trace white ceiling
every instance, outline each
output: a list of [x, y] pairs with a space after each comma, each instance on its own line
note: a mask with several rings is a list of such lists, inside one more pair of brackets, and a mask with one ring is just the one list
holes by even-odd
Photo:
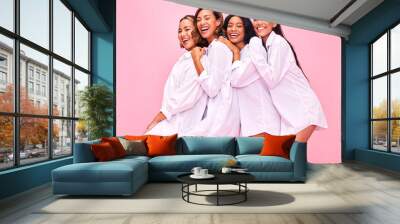
[[168, 0], [170, 1], [195, 7], [208, 8], [224, 12], [225, 13], [239, 15], [247, 17], [275, 21], [278, 23], [294, 27], [340, 36], [347, 38], [350, 34], [351, 30], [350, 26], [378, 5], [384, 0], [246, 0]]

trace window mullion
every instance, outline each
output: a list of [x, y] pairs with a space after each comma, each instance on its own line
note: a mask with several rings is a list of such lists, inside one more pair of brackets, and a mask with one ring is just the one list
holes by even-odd
[[[14, 112], [18, 114], [20, 111], [20, 107], [19, 103], [20, 99], [20, 78], [19, 80], [20, 72], [20, 43], [17, 37], [14, 41], [14, 66], [13, 71], [14, 69]], [[14, 132], [13, 136], [14, 140], [14, 166], [19, 166], [20, 162], [20, 155], [19, 151], [20, 147], [20, 118], [15, 116], [14, 117]], [[14, 0], [14, 29], [17, 35], [19, 35], [20, 29], [20, 17], [19, 19], [20, 0]]]
[[[387, 102], [388, 118], [390, 118], [392, 117], [391, 108], [391, 76], [390, 72], [387, 76], [387, 100], [388, 98]], [[391, 70], [390, 69], [390, 29], [387, 33], [387, 71]], [[391, 125], [392, 121], [390, 120], [388, 120], [387, 124], [388, 146], [387, 151], [390, 152], [391, 152], [391, 146], [392, 142], [391, 137]]]
[[372, 75], [373, 69], [373, 48], [371, 44], [369, 47], [370, 51], [369, 60], [370, 64], [369, 69], [370, 69], [369, 74], [369, 82], [370, 87], [369, 96], [369, 118], [370, 116], [369, 128], [370, 136], [369, 134], [370, 140], [369, 138], [370, 149], [373, 149], [373, 140], [374, 142], [373, 133], [373, 120], [372, 122], [373, 116], [373, 78], [372, 80], [373, 73]]
[[[49, 62], [48, 81], [49, 85], [48, 87], [49, 95], [48, 93], [49, 101], [49, 108], [48, 112], [50, 116], [49, 120], [48, 121], [48, 145], [49, 159], [53, 159], [53, 118], [52, 120], [53, 112], [53, 91], [52, 93], [53, 85], [53, 59], [52, 55], [49, 55]], [[53, 0], [49, 0], [49, 48], [50, 52], [53, 52]]]
[[[75, 12], [73, 10], [72, 13], [71, 17], [72, 29], [72, 33], [71, 31], [72, 39], [71, 37], [72, 45], [71, 53], [72, 57], [72, 62], [73, 66], [71, 68], [71, 89], [72, 93], [71, 97], [72, 102], [71, 109], [71, 117], [75, 118], [75, 19], [74, 21], [75, 16]], [[71, 126], [72, 124], [71, 137], [71, 145], [72, 155], [74, 155], [75, 131], [76, 122], [77, 121], [73, 120]]]

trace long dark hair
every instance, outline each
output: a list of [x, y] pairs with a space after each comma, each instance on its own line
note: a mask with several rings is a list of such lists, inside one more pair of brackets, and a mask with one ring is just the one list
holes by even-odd
[[300, 64], [296, 53], [292, 45], [286, 38], [287, 37], [285, 37], [280, 24], [276, 24], [276, 25], [273, 29], [273, 31], [277, 34], [281, 36], [286, 40], [290, 47], [294, 55], [296, 61], [296, 65], [303, 71]]
[[[203, 38], [201, 36], [195, 22], [196, 20], [196, 18], [192, 15], [184, 15], [179, 21], [179, 23], [186, 19], [192, 21], [192, 22], [194, 26], [194, 30], [192, 32], [192, 38], [195, 39], [196, 43], [196, 46], [201, 47], [206, 47], [207, 45], [207, 41]], [[182, 48], [183, 46], [181, 45], [180, 47]]]
[[227, 29], [230, 19], [235, 16], [240, 18], [241, 19], [244, 26], [244, 32], [245, 30], [244, 39], [244, 43], [247, 44], [249, 43], [250, 39], [256, 35], [254, 28], [250, 19], [248, 18], [238, 16], [234, 15], [228, 15], [225, 19], [223, 26], [223, 27], [226, 33], [227, 31]]
[[280, 25], [281, 24], [276, 24], [276, 25], [273, 29], [273, 31], [277, 34], [281, 36], [286, 40], [290, 47], [292, 51], [295, 58], [296, 64], [299, 67], [303, 74], [305, 78], [309, 81], [308, 77], [305, 74], [299, 62], [296, 52], [293, 47], [291, 43], [288, 41], [284, 35], [284, 34]]
[[[217, 11], [211, 10], [213, 14], [216, 19], [221, 21], [220, 25], [218, 26], [215, 33], [218, 37], [221, 36], [226, 36], [223, 27], [223, 21], [224, 23], [223, 15], [222, 13]], [[195, 26], [197, 30], [197, 20], [198, 14], [203, 10], [207, 10], [203, 8], [198, 8], [196, 11], [195, 16], [194, 14], [195, 20]], [[205, 39], [200, 36], [200, 39], [202, 39], [206, 41], [207, 42], [207, 46], [206, 44], [207, 47], [209, 43]]]

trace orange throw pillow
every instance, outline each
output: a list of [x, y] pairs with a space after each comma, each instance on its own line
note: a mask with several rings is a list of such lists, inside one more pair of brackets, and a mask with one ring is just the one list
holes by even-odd
[[175, 155], [176, 153], [176, 146], [177, 134], [170, 136], [162, 136], [150, 135], [148, 136], [146, 141], [148, 150], [148, 156], [155, 157], [153, 156], [170, 155]]
[[270, 135], [266, 133], [264, 135], [264, 142], [263, 147], [260, 153], [260, 155], [265, 156], [278, 156], [283, 157], [289, 159], [290, 151], [290, 149], [295, 139], [295, 135], [279, 136]]
[[125, 157], [126, 155], [126, 151], [122, 145], [117, 137], [103, 137], [101, 140], [101, 142], [106, 142], [110, 143], [114, 151], [117, 158]]
[[140, 140], [141, 141], [146, 141], [146, 140], [148, 136], [147, 135], [139, 136], [135, 136], [127, 135], [123, 137], [127, 140], [134, 141]]
[[117, 157], [113, 148], [111, 144], [107, 142], [103, 142], [98, 144], [93, 144], [91, 145], [91, 149], [97, 161], [103, 162], [104, 161], [109, 161], [117, 158]]

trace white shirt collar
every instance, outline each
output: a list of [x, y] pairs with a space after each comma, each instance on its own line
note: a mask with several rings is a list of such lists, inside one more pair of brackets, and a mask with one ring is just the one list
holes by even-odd
[[190, 51], [186, 51], [183, 56], [185, 59], [189, 57], [191, 57], [191, 52]]
[[271, 33], [269, 35], [265, 45], [266, 45], [267, 48], [269, 46], [272, 45], [272, 43], [275, 38], [277, 34], [273, 31], [271, 31]]

